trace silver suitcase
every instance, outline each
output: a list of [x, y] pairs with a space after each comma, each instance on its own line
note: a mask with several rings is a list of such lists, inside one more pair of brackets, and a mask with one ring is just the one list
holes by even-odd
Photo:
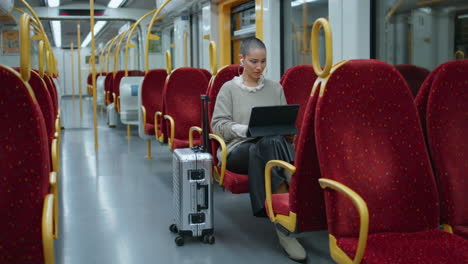
[[178, 234], [175, 241], [178, 246], [184, 245], [184, 237], [196, 237], [201, 238], [204, 243], [214, 244], [215, 240], [213, 235], [214, 231], [213, 224], [213, 194], [211, 182], [212, 170], [212, 155], [203, 151], [202, 147], [196, 147], [192, 148], [176, 149], [173, 154], [173, 204], [174, 224], [169, 227], [171, 231]]

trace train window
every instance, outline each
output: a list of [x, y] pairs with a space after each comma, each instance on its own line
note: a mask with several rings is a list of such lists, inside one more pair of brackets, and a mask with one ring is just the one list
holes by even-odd
[[[289, 0], [282, 2], [281, 12], [282, 22], [282, 37], [283, 41], [282, 46], [282, 74], [289, 68], [296, 65], [311, 64], [311, 54], [310, 39], [312, 27], [315, 20], [321, 17], [328, 17], [328, 0]], [[319, 51], [321, 61], [323, 62], [325, 54], [322, 44]], [[321, 35], [321, 43], [323, 43], [323, 35]]]
[[231, 59], [233, 63], [239, 63], [238, 55], [240, 54], [240, 44], [242, 40], [250, 37], [254, 37], [256, 32], [255, 17], [255, 1], [250, 1], [234, 7], [233, 7], [231, 11], [231, 39], [232, 43], [231, 48], [232, 48], [231, 53], [232, 58]]
[[375, 8], [375, 44], [376, 58], [392, 64], [411, 64], [431, 70], [441, 63], [454, 59], [454, 53], [459, 50], [465, 53], [468, 52], [468, 5], [466, 1], [399, 1], [377, 0]]

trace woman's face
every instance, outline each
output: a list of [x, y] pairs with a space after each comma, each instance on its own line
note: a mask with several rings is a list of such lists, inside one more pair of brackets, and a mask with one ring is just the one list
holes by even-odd
[[243, 59], [244, 72], [244, 76], [245, 76], [251, 81], [258, 81], [258, 80], [261, 76], [266, 66], [266, 50], [261, 48], [252, 48], [254, 49], [250, 49], [250, 52], [244, 56], [241, 56], [241, 59]]

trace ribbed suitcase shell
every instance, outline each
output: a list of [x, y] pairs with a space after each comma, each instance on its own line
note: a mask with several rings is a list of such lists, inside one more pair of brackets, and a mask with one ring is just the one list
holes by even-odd
[[182, 149], [176, 149], [173, 154], [173, 199], [174, 221], [181, 236], [189, 236], [198, 237], [213, 234], [213, 194], [211, 182], [212, 168], [212, 158], [211, 154], [199, 151], [195, 151], [189, 147]]

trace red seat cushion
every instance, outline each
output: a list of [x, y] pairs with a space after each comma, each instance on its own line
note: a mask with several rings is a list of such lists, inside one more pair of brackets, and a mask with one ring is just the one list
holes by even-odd
[[144, 129], [146, 134], [149, 135], [155, 135], [155, 128], [154, 130], [155, 126], [153, 124], [147, 123], [146, 123]]
[[249, 192], [248, 179], [248, 175], [240, 174], [238, 174], [227, 170], [225, 171], [224, 182], [224, 187], [232, 193], [236, 194], [247, 193]]
[[397, 69], [407, 82], [413, 96], [416, 97], [421, 86], [421, 85], [429, 74], [430, 74], [430, 71], [424, 68], [415, 65], [405, 64], [401, 64], [399, 65], [395, 65], [396, 70]]
[[[367, 245], [362, 264], [380, 264], [384, 263], [403, 264], [411, 264], [422, 263], [426, 264], [457, 263], [468, 263], [468, 241], [461, 238], [440, 230], [427, 230], [414, 233], [388, 233], [372, 234], [368, 236]], [[358, 242], [358, 238], [342, 238], [337, 241], [339, 247], [350, 257], [354, 258]]]
[[[275, 214], [279, 214], [288, 216], [290, 211], [289, 202], [289, 193], [283, 193], [279, 194], [272, 194], [272, 200], [273, 210]], [[265, 201], [265, 208], [267, 208], [267, 204]], [[269, 213], [268, 209], [266, 213]]]
[[468, 226], [452, 226], [453, 230], [454, 234], [455, 234], [462, 237], [466, 239], [468, 239]]
[[[184, 148], [188, 148], [189, 146], [189, 142], [188, 140], [184, 140], [174, 139], [174, 145], [172, 146], [174, 150], [175, 149]], [[202, 144], [200, 139], [194, 139], [194, 146]]]

